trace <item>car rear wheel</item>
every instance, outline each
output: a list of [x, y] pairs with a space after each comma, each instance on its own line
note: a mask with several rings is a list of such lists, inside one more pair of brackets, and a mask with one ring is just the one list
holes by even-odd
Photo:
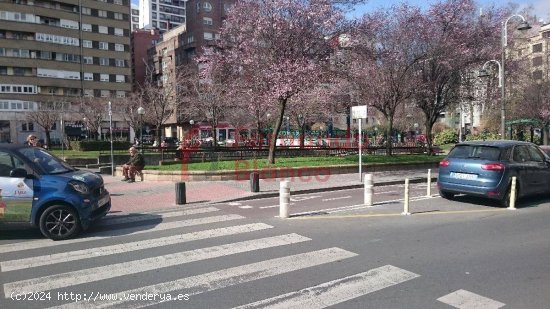
[[449, 200], [453, 199], [455, 194], [453, 193], [448, 192], [446, 191], [442, 191], [440, 190], [439, 192], [440, 196], [446, 199], [450, 199]]
[[63, 205], [54, 205], [47, 208], [40, 217], [40, 231], [44, 236], [53, 240], [64, 240], [73, 237], [81, 231], [81, 227], [77, 212], [69, 206]]

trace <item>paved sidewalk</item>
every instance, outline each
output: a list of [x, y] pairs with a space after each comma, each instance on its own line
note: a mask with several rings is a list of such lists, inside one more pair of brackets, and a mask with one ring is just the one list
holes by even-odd
[[[112, 195], [112, 207], [111, 212], [124, 212], [149, 211], [176, 207], [175, 200], [175, 183], [167, 181], [149, 181], [130, 183], [120, 181], [120, 177], [115, 177], [108, 175], [103, 175], [106, 187]], [[260, 193], [251, 193], [249, 180], [237, 181], [186, 182], [186, 196], [187, 204], [194, 204], [241, 200], [277, 196], [281, 179], [260, 179]], [[291, 183], [291, 193], [296, 194], [343, 189], [358, 188], [362, 187], [358, 174], [341, 174], [326, 176], [317, 176], [289, 179]], [[407, 177], [412, 181], [425, 181], [427, 174], [427, 170], [406, 170], [402, 171], [373, 172], [373, 180], [375, 185], [402, 183]], [[432, 169], [432, 177], [437, 176], [437, 169]]]

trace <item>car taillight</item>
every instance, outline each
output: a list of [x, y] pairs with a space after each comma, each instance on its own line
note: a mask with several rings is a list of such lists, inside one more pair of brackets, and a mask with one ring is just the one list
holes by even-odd
[[504, 164], [498, 163], [490, 163], [486, 164], [482, 164], [481, 167], [482, 169], [492, 171], [500, 171], [504, 170], [505, 167]]
[[448, 160], [443, 160], [439, 163], [439, 167], [448, 167], [450, 163]]

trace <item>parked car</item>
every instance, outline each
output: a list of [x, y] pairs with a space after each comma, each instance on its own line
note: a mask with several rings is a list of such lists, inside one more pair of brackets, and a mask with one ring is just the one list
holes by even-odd
[[179, 140], [175, 137], [165, 137], [163, 140], [163, 142], [165, 142], [168, 148], [169, 147], [175, 147], [179, 145]]
[[22, 222], [39, 228], [44, 236], [54, 240], [62, 240], [76, 236], [81, 230], [85, 230], [96, 220], [106, 215], [111, 208], [111, 200], [109, 192], [105, 189], [102, 177], [94, 173], [73, 168], [63, 161], [42, 148], [7, 144], [1, 144], [0, 149], [0, 224]]
[[540, 146], [541, 149], [549, 156], [550, 156], [550, 146]]
[[517, 196], [522, 197], [530, 195], [550, 193], [550, 157], [544, 153], [541, 149], [532, 143], [516, 141], [473, 141], [458, 144], [452, 149], [444, 160], [440, 162], [438, 182], [439, 193], [443, 198], [452, 199], [455, 194], [466, 194], [499, 200], [503, 206], [508, 206], [512, 176], [517, 176]]

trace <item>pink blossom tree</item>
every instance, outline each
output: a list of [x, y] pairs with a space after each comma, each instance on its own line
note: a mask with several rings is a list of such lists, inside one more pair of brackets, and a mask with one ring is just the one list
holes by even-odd
[[532, 80], [530, 84], [526, 85], [523, 92], [523, 99], [516, 107], [515, 113], [518, 115], [531, 118], [539, 121], [542, 127], [543, 141], [543, 145], [548, 145], [549, 141], [550, 112], [550, 81], [536, 81]]
[[[257, 102], [262, 102], [264, 108], [275, 115], [275, 124], [270, 143], [268, 160], [272, 165], [275, 161], [276, 142], [289, 100], [301, 93], [309, 90], [319, 83], [327, 79], [327, 68], [333, 47], [329, 38], [339, 33], [344, 22], [343, 16], [337, 4], [347, 4], [358, 1], [304, 0], [241, 0], [236, 3], [228, 13], [228, 17], [221, 31], [220, 52], [215, 57], [231, 67], [233, 76], [231, 90], [235, 92], [248, 93]], [[249, 103], [249, 110], [257, 110], [256, 103]]]

